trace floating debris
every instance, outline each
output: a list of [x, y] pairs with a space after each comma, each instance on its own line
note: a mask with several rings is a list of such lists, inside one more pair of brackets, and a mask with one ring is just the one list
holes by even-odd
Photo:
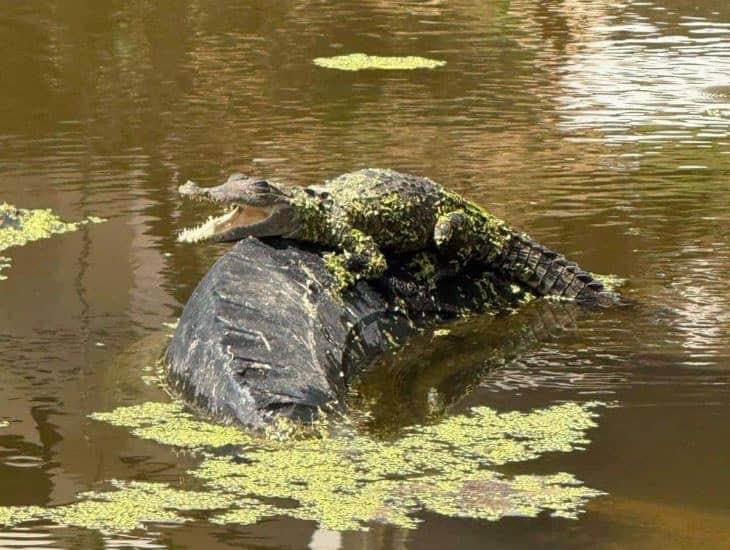
[[179, 319], [177, 319], [173, 322], [163, 322], [162, 325], [163, 327], [173, 331], [177, 329], [179, 323]]
[[432, 69], [446, 65], [446, 61], [430, 59], [416, 56], [397, 57], [393, 56], [375, 56], [359, 53], [330, 57], [324, 57], [313, 59], [314, 64], [326, 68], [348, 71], [355, 71], [368, 69], [389, 70], [399, 70]]

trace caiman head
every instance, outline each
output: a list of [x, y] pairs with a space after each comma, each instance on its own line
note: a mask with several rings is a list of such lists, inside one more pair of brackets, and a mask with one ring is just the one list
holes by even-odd
[[202, 188], [190, 181], [179, 187], [178, 191], [183, 196], [207, 200], [223, 205], [226, 209], [225, 213], [217, 217], [211, 217], [202, 225], [182, 231], [178, 237], [179, 242], [197, 242], [206, 240], [219, 241], [235, 241], [251, 236], [256, 237], [289, 236], [299, 228], [296, 212], [292, 204], [293, 189], [259, 177], [251, 177], [237, 173], [230, 176], [226, 182], [216, 187]]

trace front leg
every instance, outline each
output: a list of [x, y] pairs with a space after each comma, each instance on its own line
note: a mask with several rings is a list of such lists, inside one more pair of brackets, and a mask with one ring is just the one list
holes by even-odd
[[352, 286], [360, 279], [375, 279], [381, 277], [387, 269], [387, 263], [384, 256], [375, 242], [370, 236], [356, 229], [350, 229], [342, 233], [337, 246], [341, 249], [341, 253], [332, 253], [325, 255], [325, 262], [329, 270], [335, 277], [339, 290]]
[[471, 229], [467, 215], [463, 210], [455, 210], [442, 215], [437, 220], [434, 230], [433, 238], [437, 249], [441, 257], [448, 260], [451, 268], [457, 271], [461, 270], [472, 258], [473, 253], [468, 245], [471, 233]]

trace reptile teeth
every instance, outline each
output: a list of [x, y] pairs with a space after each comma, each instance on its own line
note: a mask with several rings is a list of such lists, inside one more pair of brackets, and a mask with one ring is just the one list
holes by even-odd
[[187, 228], [180, 232], [177, 238], [177, 242], [184, 242], [195, 243], [206, 239], [214, 235], [217, 224], [224, 223], [235, 211], [234, 207], [219, 217], [209, 216], [205, 222], [196, 226], [189, 228]]

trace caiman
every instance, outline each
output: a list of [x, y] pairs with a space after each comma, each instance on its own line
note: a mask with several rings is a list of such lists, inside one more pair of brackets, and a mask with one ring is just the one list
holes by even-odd
[[[234, 241], [249, 237], [281, 237], [313, 243], [334, 249], [324, 257], [329, 270], [336, 276], [341, 288], [350, 287], [359, 279], [378, 279], [387, 269], [386, 255], [397, 255], [422, 250], [435, 250], [454, 274], [471, 265], [480, 265], [526, 287], [539, 296], [547, 295], [602, 305], [615, 302], [616, 298], [595, 276], [521, 232], [514, 229], [479, 205], [427, 178], [397, 172], [393, 170], [369, 168], [341, 175], [322, 184], [306, 187], [290, 186], [262, 178], [234, 174], [224, 183], [216, 187], [202, 188], [190, 181], [179, 188], [180, 195], [205, 199], [230, 206], [227, 212], [179, 235], [181, 241], [194, 242], [203, 240]], [[264, 215], [259, 221], [251, 222], [251, 207]]]

